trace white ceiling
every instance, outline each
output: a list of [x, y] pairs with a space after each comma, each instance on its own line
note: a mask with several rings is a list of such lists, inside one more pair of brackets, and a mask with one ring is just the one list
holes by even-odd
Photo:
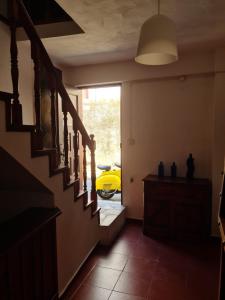
[[[48, 51], [59, 64], [72, 66], [132, 59], [135, 56], [140, 28], [143, 22], [148, 18], [156, 13], [157, 7], [157, 0], [60, 0], [56, 0], [64, 9], [81, 27], [86, 33], [82, 34], [68, 36], [52, 38], [43, 40]], [[161, 13], [166, 15], [173, 19], [177, 26], [177, 38], [180, 51], [187, 51], [191, 49], [212, 49], [225, 44], [225, 0], [161, 0]]]

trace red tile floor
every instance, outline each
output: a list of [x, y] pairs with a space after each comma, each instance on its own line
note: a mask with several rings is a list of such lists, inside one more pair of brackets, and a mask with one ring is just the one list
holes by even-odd
[[89, 258], [62, 299], [69, 300], [141, 300], [145, 299], [154, 300], [217, 300], [218, 288], [219, 266], [219, 254], [220, 256], [219, 244], [211, 241], [202, 243], [164, 242], [155, 240], [143, 235], [141, 226], [136, 224], [127, 224], [113, 245], [109, 248], [98, 247]]

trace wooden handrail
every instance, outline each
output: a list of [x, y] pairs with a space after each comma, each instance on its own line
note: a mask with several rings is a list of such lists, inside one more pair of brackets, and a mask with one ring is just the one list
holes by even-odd
[[4, 16], [1, 14], [0, 15], [0, 21], [1, 21], [7, 25], [9, 26], [10, 24], [9, 20]]
[[13, 94], [12, 93], [8, 93], [6, 92], [0, 91], [0, 100], [8, 100], [9, 101], [13, 99]]
[[18, 6], [18, 12], [20, 19], [20, 23], [23, 27], [27, 35], [31, 42], [35, 44], [39, 49], [40, 58], [45, 66], [49, 76], [53, 77], [53, 80], [55, 80], [58, 91], [67, 110], [70, 114], [73, 120], [73, 123], [76, 124], [77, 129], [79, 130], [86, 145], [91, 149], [92, 147], [92, 142], [75, 108], [74, 107], [72, 102], [64, 86], [62, 81], [47, 52], [38, 34], [37, 33], [33, 23], [22, 1], [20, 0], [15, 0]]

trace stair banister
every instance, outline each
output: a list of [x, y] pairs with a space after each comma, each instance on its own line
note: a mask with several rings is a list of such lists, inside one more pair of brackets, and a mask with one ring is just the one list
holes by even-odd
[[41, 40], [38, 35], [31, 19], [22, 1], [20, 0], [14, 0], [18, 5], [18, 11], [20, 18], [22, 24], [25, 31], [31, 42], [35, 44], [39, 49], [40, 56], [43, 61], [44, 65], [49, 72], [48, 75], [53, 76], [56, 80], [57, 89], [59, 93], [62, 98], [67, 104], [67, 108], [72, 117], [76, 123], [78, 129], [84, 138], [89, 149], [91, 148], [91, 141], [89, 136], [73, 105], [67, 92], [58, 73], [51, 60]]
[[90, 138], [92, 143], [91, 152], [91, 179], [92, 183], [91, 188], [91, 199], [95, 201], [96, 206], [95, 209], [97, 209], [97, 201], [96, 184], [96, 166], [95, 157], [96, 143], [94, 139], [94, 135], [92, 134], [91, 133]]
[[[68, 155], [68, 130], [67, 117], [68, 113], [71, 115], [73, 123], [74, 137], [74, 155], [75, 181], [78, 177], [78, 149], [76, 148], [78, 143], [78, 132], [81, 132], [83, 149], [84, 154], [83, 159], [83, 168], [84, 190], [87, 190], [87, 170], [86, 166], [87, 162], [86, 155], [86, 146], [91, 150], [91, 176], [92, 186], [91, 193], [93, 200], [97, 199], [95, 188], [95, 181], [96, 177], [95, 172], [95, 157], [94, 159], [95, 145], [94, 136], [90, 137], [87, 132], [70, 98], [63, 84], [61, 74], [59, 74], [59, 70], [55, 68], [38, 34], [22, 0], [11, 0], [14, 8], [13, 12], [14, 20], [12, 30], [12, 41], [11, 45], [14, 56], [13, 67], [16, 71], [17, 63], [17, 52], [15, 36], [16, 29], [15, 24], [20, 25], [23, 27], [31, 43], [32, 57], [34, 64], [39, 64], [34, 67], [35, 75], [35, 79], [34, 83], [35, 89], [35, 101], [36, 123], [37, 131], [41, 132], [40, 97], [40, 63], [44, 66], [50, 83], [51, 96], [52, 138], [52, 145], [54, 149], [58, 148], [58, 132], [56, 128], [58, 120], [57, 115], [56, 95], [58, 92], [62, 99], [62, 108], [64, 119], [64, 138], [65, 166], [67, 169], [67, 181], [70, 180]], [[13, 91], [14, 95], [14, 102], [20, 105], [21, 109], [21, 118], [22, 116], [22, 108], [19, 102], [17, 101], [18, 97], [16, 82], [18, 81], [18, 76], [17, 72], [14, 72], [14, 77], [11, 79], [15, 82]]]
[[10, 25], [11, 39], [10, 43], [11, 65], [11, 73], [13, 92], [12, 116], [12, 122], [13, 126], [21, 126], [22, 124], [22, 107], [19, 100], [19, 95], [18, 84], [19, 80], [18, 59], [18, 51], [16, 37], [16, 11], [17, 11], [15, 3], [13, 0], [9, 0], [9, 13]]

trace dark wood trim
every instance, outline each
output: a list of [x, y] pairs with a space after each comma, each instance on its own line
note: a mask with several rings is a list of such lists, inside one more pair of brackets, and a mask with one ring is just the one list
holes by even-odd
[[79, 149], [78, 141], [79, 135], [78, 137], [78, 132], [75, 127], [74, 129], [73, 127], [74, 134], [73, 138], [74, 152], [74, 173], [75, 179], [78, 179], [78, 169], [79, 157], [78, 153]]
[[0, 14], [0, 21], [1, 21], [7, 25], [10, 26], [10, 22], [9, 19], [8, 19], [4, 16]]
[[52, 146], [53, 148], [57, 148], [57, 134], [56, 117], [56, 90], [55, 88], [51, 88], [50, 92], [51, 104], [51, 123], [52, 141]]
[[68, 170], [68, 175], [66, 181], [69, 182], [70, 180], [69, 160], [68, 154], [69, 148], [69, 144], [68, 133], [69, 135], [68, 128], [68, 119], [67, 114], [68, 114], [66, 105], [64, 104], [66, 103], [62, 103], [63, 120], [64, 128], [63, 134], [64, 146], [64, 164], [65, 166]]
[[10, 26], [11, 38], [10, 44], [11, 64], [11, 73], [13, 92], [12, 114], [12, 124], [16, 126], [21, 126], [22, 124], [22, 107], [19, 100], [19, 91], [18, 87], [19, 79], [18, 58], [18, 52], [16, 34], [16, 26], [17, 18], [16, 20], [17, 13], [17, 9], [16, 4], [14, 0], [10, 0], [8, 9], [9, 9]]
[[80, 89], [89, 89], [104, 88], [111, 87], [122, 86], [122, 83], [120, 82], [116, 83], [112, 83], [98, 84], [82, 85], [75, 86], [75, 88]]
[[18, 6], [18, 11], [21, 22], [25, 30], [27, 35], [32, 43], [35, 43], [39, 50], [41, 60], [49, 75], [56, 83], [56, 87], [61, 97], [63, 102], [65, 102], [68, 111], [76, 124], [76, 126], [82, 135], [85, 140], [87, 146], [91, 149], [91, 141], [89, 136], [80, 118], [77, 113], [71, 100], [64, 86], [60, 75], [58, 71], [53, 64], [41, 40], [38, 35], [33, 23], [22, 1], [20, 0], [15, 0]]
[[13, 98], [13, 94], [11, 93], [4, 92], [0, 91], [0, 102], [1, 100], [4, 101], [11, 101]]
[[94, 135], [92, 133], [90, 136], [92, 142], [91, 155], [91, 200], [95, 201], [94, 202], [94, 207], [96, 211], [97, 209], [97, 200], [96, 183], [96, 167], [95, 156], [96, 144], [94, 139]]
[[84, 191], [87, 191], [87, 165], [86, 150], [86, 146], [84, 142], [83, 144], [83, 187]]
[[144, 220], [140, 219], [126, 218], [126, 223], [129, 224], [133, 224], [142, 226], [143, 225], [143, 221]]
[[41, 129], [41, 114], [40, 110], [41, 104], [40, 82], [40, 60], [38, 50], [36, 46], [32, 43], [31, 44], [31, 55], [34, 65], [34, 91], [35, 107], [36, 125], [37, 130], [40, 131]]

